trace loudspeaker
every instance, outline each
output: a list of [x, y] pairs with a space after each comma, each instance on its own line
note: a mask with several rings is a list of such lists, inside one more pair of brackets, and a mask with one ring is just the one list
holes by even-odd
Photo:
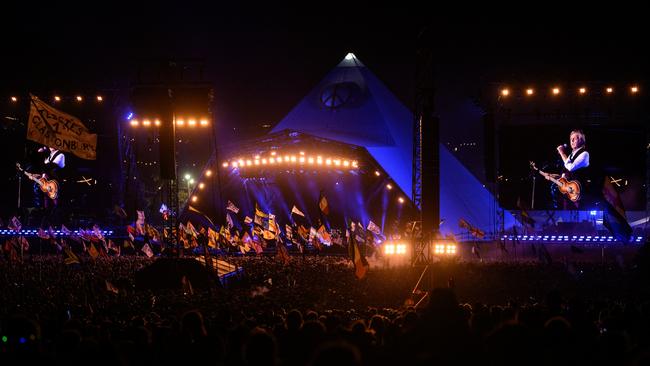
[[494, 183], [496, 180], [496, 124], [494, 115], [491, 113], [487, 113], [483, 115], [484, 137], [484, 156], [485, 178], [486, 182], [490, 182]]

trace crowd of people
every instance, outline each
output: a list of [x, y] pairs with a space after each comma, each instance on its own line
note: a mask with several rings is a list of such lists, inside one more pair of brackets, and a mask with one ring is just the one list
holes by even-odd
[[515, 263], [439, 262], [428, 267], [372, 268], [362, 281], [355, 278], [349, 258], [342, 256], [292, 256], [289, 263], [267, 256], [226, 258], [243, 269], [239, 278], [228, 286], [189, 290], [184, 286], [157, 291], [136, 287], [135, 274], [158, 259], [142, 256], [86, 258], [70, 266], [58, 255], [29, 255], [19, 262], [0, 260], [0, 364], [43, 362], [71, 365], [85, 363], [119, 365], [198, 363], [221, 365], [308, 365], [459, 364], [478, 362], [489, 364], [644, 364], [650, 354], [650, 304], [646, 283], [647, 273], [641, 261], [636, 267], [582, 263], [572, 272], [561, 264]]

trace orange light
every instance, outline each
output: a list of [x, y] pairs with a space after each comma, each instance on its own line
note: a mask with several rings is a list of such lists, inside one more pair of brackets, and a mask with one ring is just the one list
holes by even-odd
[[401, 197], [399, 197], [398, 200], [399, 203], [402, 204], [404, 203], [404, 199]]
[[212, 175], [212, 172], [209, 168], [208, 170], [206, 170], [205, 174], [208, 178], [209, 177]]
[[161, 124], [160, 120], [158, 119], [157, 118], [154, 122], [154, 123], [156, 126], [160, 126]]
[[184, 126], [185, 123], [183, 119], [178, 119], [180, 120], [176, 120], [178, 121], [176, 122], [178, 126]]
[[200, 190], [201, 188], [201, 190], [204, 189], [205, 185], [205, 184], [201, 182], [201, 184], [200, 182], [198, 186]]
[[587, 90], [585, 87], [581, 87], [580, 89], [579, 87], [579, 93], [582, 94], [586, 94]]
[[196, 120], [192, 119], [190, 119], [188, 120], [188, 124], [190, 127], [194, 127], [196, 124]]
[[390, 184], [387, 184], [386, 187], [386, 188], [390, 190], [394, 187]]
[[606, 90], [607, 93], [609, 94], [613, 93], [613, 88], [611, 87], [607, 87]]
[[227, 162], [223, 162], [222, 165], [224, 168], [227, 167], [228, 167], [229, 163]]
[[534, 94], [534, 90], [531, 88], [530, 88], [526, 90], [526, 94], [529, 95], [529, 96]]
[[61, 97], [57, 96], [54, 96], [54, 100], [57, 102], [61, 101]]
[[552, 93], [555, 95], [558, 95], [560, 92], [560, 88], [556, 87], [552, 89]]
[[195, 194], [193, 197], [192, 195], [191, 201], [193, 202], [197, 202], [198, 198]]
[[11, 98], [12, 103], [13, 102], [17, 102], [17, 97], [13, 96]]
[[81, 102], [83, 100], [82, 96], [78, 96], [80, 95], [76, 96], [76, 100], [79, 102]]
[[137, 119], [133, 119], [130, 121], [130, 125], [136, 127], [139, 125], [139, 121]]
[[508, 96], [510, 93], [509, 89], [502, 89], [501, 91], [501, 95], [504, 96]]
[[632, 86], [630, 89], [631, 93], [635, 94], [636, 93], [637, 93], [639, 89], [638, 88], [637, 86]]
[[151, 123], [148, 119], [145, 119], [142, 124], [144, 124], [142, 125], [148, 127], [152, 124]]
[[375, 175], [378, 176], [380, 176], [381, 173], [379, 171], [375, 171]]
[[99, 95], [97, 97], [96, 95], [96, 99], [98, 102], [102, 102], [103, 101], [103, 97]]
[[200, 125], [204, 127], [208, 125], [208, 120], [206, 119], [201, 119], [200, 121]]

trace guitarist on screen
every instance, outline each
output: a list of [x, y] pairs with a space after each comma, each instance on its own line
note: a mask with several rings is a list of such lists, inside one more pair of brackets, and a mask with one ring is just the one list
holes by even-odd
[[[584, 132], [578, 129], [573, 129], [570, 134], [570, 150], [566, 144], [557, 147], [557, 151], [562, 161], [563, 165], [562, 174], [549, 174], [546, 178], [547, 180], [556, 179], [562, 177], [569, 181], [578, 181], [585, 189], [589, 182], [588, 169], [590, 163], [589, 159], [590, 157], [585, 145], [586, 139]], [[557, 185], [553, 184], [551, 188], [555, 206], [559, 208], [557, 202], [559, 196], [561, 196]], [[568, 201], [564, 199], [563, 209], [567, 209]], [[574, 202], [577, 207], [579, 202]]]
[[[43, 172], [40, 176], [50, 180], [55, 180], [59, 182], [59, 188], [61, 181], [61, 171], [65, 166], [65, 155], [60, 151], [52, 147], [42, 147], [37, 151], [40, 153], [48, 153], [47, 157], [44, 160]], [[48, 195], [43, 193], [38, 184], [34, 184], [34, 192], [39, 202], [42, 202], [42, 206], [45, 210], [45, 213], [41, 227], [52, 224], [50, 221], [56, 214], [60, 196], [60, 191], [56, 198], [52, 199]]]

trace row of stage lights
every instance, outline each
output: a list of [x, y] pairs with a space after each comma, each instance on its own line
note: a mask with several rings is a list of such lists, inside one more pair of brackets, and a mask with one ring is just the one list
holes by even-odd
[[[18, 232], [13, 230], [7, 229], [3, 229], [5, 230], [0, 230], [0, 236], [37, 236], [39, 231], [40, 230], [31, 230], [27, 229], [18, 231]], [[101, 233], [104, 236], [112, 236], [114, 231], [110, 230], [102, 230]], [[55, 230], [54, 233], [58, 236], [65, 234], [60, 230]], [[74, 229], [69, 235], [78, 235], [79, 231]], [[49, 234], [46, 230], [45, 232]]]
[[[175, 123], [177, 127], [184, 127], [186, 126], [191, 128], [196, 126], [205, 127], [209, 126], [209, 120], [206, 118], [197, 119], [193, 118], [190, 118], [186, 120], [181, 118], [182, 119], [176, 119]], [[160, 127], [161, 123], [160, 119], [156, 118], [153, 119], [147, 118], [141, 120], [134, 118], [129, 121], [129, 122], [132, 127], [137, 127], [142, 126], [146, 128], [154, 126], [155, 127]]]
[[225, 168], [230, 167], [234, 169], [256, 166], [280, 165], [285, 163], [288, 164], [300, 164], [332, 166], [347, 169], [354, 169], [358, 168], [358, 163], [356, 160], [344, 159], [336, 157], [308, 156], [302, 151], [297, 155], [294, 154], [281, 156], [274, 151], [273, 150], [268, 158], [257, 155], [252, 159], [245, 159], [241, 158], [236, 160], [228, 161], [224, 161], [221, 165]]
[[[601, 236], [579, 235], [573, 235], [571, 236], [565, 235], [503, 235], [501, 240], [510, 240], [531, 241], [554, 242], [613, 242], [618, 241], [612, 236]], [[634, 242], [639, 243], [643, 240], [643, 236], [630, 236], [630, 242]]]
[[[512, 95], [513, 91], [509, 88], [502, 88], [499, 93], [501, 97], [508, 97]], [[562, 94], [562, 89], [559, 87], [554, 87], [549, 90], [549, 94], [556, 96]], [[527, 88], [523, 91], [525, 95], [530, 97], [535, 96], [536, 92], [534, 88]], [[629, 93], [633, 95], [640, 93], [640, 88], [635, 85], [629, 87]], [[580, 95], [585, 95], [590, 91], [585, 87], [580, 87], [575, 90]], [[614, 87], [608, 86], [603, 89], [606, 95], [612, 95], [615, 91]]]
[[[432, 243], [433, 254], [441, 256], [455, 256], [458, 252], [456, 243]], [[384, 255], [389, 256], [402, 256], [407, 254], [407, 244], [403, 243], [394, 243], [388, 242], [383, 245], [383, 249]]]
[[[52, 99], [53, 102], [60, 102], [64, 100], [64, 99], [68, 99], [67, 97], [65, 98], [58, 95], [54, 95]], [[83, 102], [85, 98], [81, 95], [77, 95], [73, 98], [69, 98], [71, 99], [76, 101], [77, 102]], [[96, 95], [94, 99], [95, 99], [96, 102], [100, 103], [104, 101], [104, 97], [100, 95]], [[9, 100], [13, 103], [17, 103], [19, 101], [19, 97], [15, 96], [10, 96]]]

